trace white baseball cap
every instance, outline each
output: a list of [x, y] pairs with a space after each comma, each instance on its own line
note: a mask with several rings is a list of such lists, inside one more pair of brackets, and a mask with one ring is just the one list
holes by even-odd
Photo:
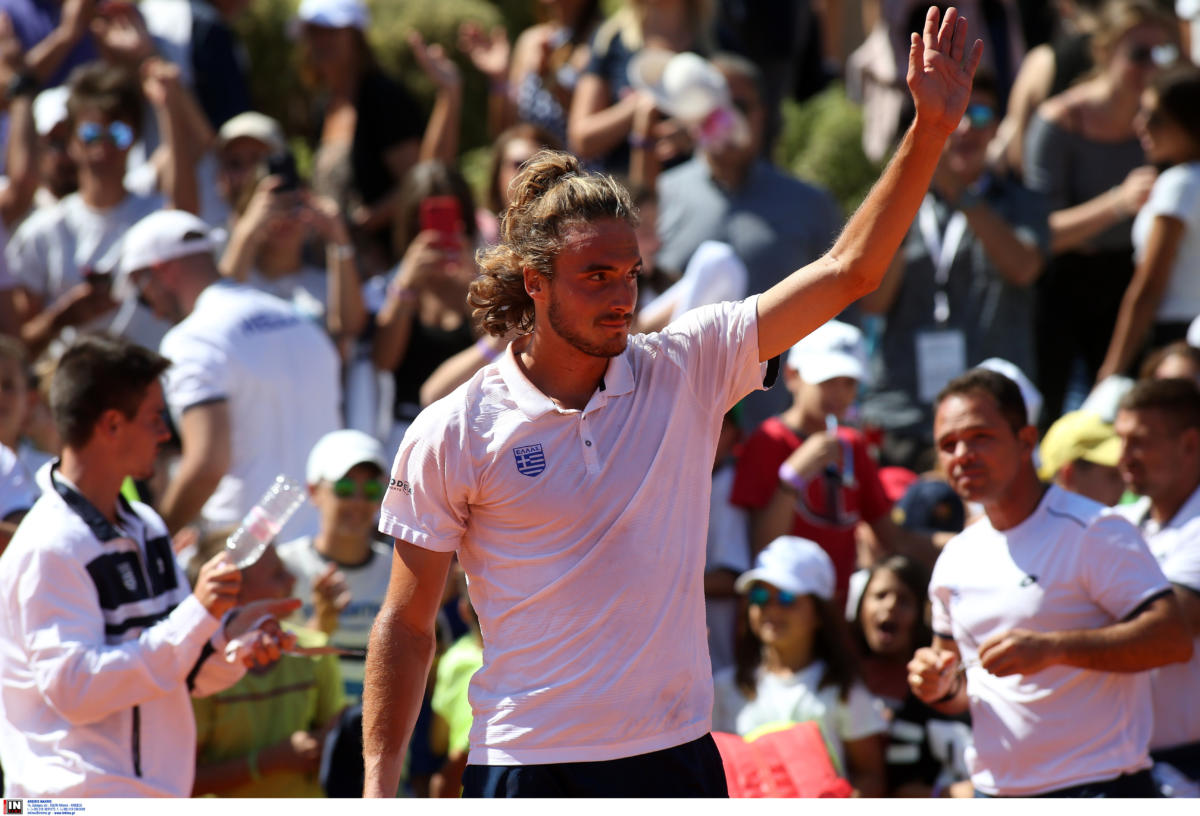
[[832, 600], [835, 586], [835, 570], [829, 555], [816, 542], [795, 536], [780, 536], [772, 541], [757, 557], [753, 568], [739, 576], [735, 583], [735, 592], [745, 593], [755, 581], [768, 583], [780, 589], [800, 595], [811, 594], [826, 600]]
[[41, 136], [46, 136], [60, 123], [66, 121], [69, 117], [67, 106], [67, 100], [69, 96], [69, 88], [61, 85], [45, 89], [36, 95], [33, 104], [33, 115], [37, 133]]
[[864, 383], [868, 375], [865, 342], [861, 331], [855, 327], [839, 321], [831, 320], [813, 331], [794, 345], [788, 353], [787, 365], [795, 370], [806, 383], [817, 384], [838, 377], [850, 377]]
[[322, 481], [335, 481], [342, 478], [356, 465], [364, 463], [373, 464], [386, 474], [388, 469], [383, 448], [377, 439], [359, 430], [344, 429], [327, 433], [314, 445], [307, 460], [306, 477], [308, 485], [315, 485]]
[[218, 131], [217, 140], [219, 146], [223, 146], [239, 138], [248, 138], [253, 139], [267, 146], [272, 153], [281, 152], [287, 148], [281, 126], [275, 119], [255, 111], [246, 111], [227, 120]]
[[369, 24], [369, 12], [363, 0], [302, 0], [298, 12], [298, 18], [301, 22], [328, 28], [355, 28], [363, 32]]
[[135, 271], [161, 263], [192, 255], [206, 253], [212, 254], [217, 247], [217, 241], [210, 226], [195, 215], [181, 210], [159, 210], [143, 218], [126, 231], [122, 244], [119, 271], [119, 282], [123, 283]]

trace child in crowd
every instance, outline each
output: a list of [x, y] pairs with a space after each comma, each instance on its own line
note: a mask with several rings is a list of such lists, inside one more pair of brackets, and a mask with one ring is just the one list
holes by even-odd
[[736, 666], [719, 672], [714, 679], [713, 730], [747, 735], [762, 727], [783, 723], [813, 721], [820, 726], [834, 762], [860, 796], [883, 796], [886, 784], [883, 741], [887, 728], [883, 705], [861, 683], [841, 612], [834, 604], [834, 567], [828, 555], [815, 542], [792, 536], [776, 538], [757, 558], [754, 568], [740, 575], [735, 588], [747, 597], [749, 626], [739, 645]]

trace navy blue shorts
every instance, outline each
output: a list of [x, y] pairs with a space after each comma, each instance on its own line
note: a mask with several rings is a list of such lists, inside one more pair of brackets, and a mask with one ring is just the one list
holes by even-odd
[[468, 765], [463, 776], [463, 798], [568, 797], [595, 798], [611, 797], [634, 798], [670, 797], [675, 798], [695, 797], [728, 798], [728, 793], [721, 757], [710, 734], [696, 740], [673, 748], [635, 756], [604, 761], [509, 766], [487, 765]]

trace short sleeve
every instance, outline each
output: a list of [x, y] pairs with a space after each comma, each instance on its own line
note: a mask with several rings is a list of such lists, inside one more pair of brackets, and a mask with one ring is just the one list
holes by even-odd
[[162, 343], [161, 353], [172, 362], [165, 375], [165, 397], [173, 415], [178, 417], [189, 408], [202, 404], [227, 399], [230, 391], [230, 372], [227, 356], [217, 347], [188, 336], [169, 333]]
[[1110, 513], [1093, 522], [1085, 532], [1079, 550], [1083, 583], [1090, 597], [1116, 620], [1123, 620], [1150, 598], [1169, 590], [1170, 586], [1159, 565], [1134, 526], [1125, 519]]
[[839, 735], [843, 741], [859, 740], [876, 734], [885, 733], [888, 727], [888, 722], [885, 715], [885, 706], [879, 698], [872, 694], [860, 683], [856, 683], [851, 688], [846, 700], [839, 703], [837, 716]]
[[1196, 517], [1180, 529], [1170, 531], [1178, 537], [1177, 544], [1164, 554], [1158, 550], [1160, 567], [1168, 580], [1172, 583], [1200, 593], [1200, 546], [1196, 546], [1197, 537], [1200, 533], [1200, 517]]
[[394, 460], [389, 486], [382, 504], [379, 528], [381, 532], [423, 548], [440, 552], [455, 552], [466, 530], [469, 516], [468, 497], [472, 493], [474, 470], [469, 461], [470, 447], [465, 424], [460, 417], [448, 417], [454, 410], [452, 401], [463, 399], [460, 390], [432, 405], [420, 414], [406, 432]]
[[1143, 209], [1150, 214], [1173, 217], [1192, 227], [1200, 225], [1200, 164], [1186, 164], [1173, 167], [1162, 173], [1155, 182], [1150, 196]]
[[673, 358], [685, 372], [692, 394], [697, 400], [723, 414], [750, 392], [763, 387], [767, 364], [758, 361], [757, 295], [743, 301], [715, 304], [693, 310], [679, 318], [654, 337], [659, 348]]
[[945, 586], [943, 577], [946, 570], [945, 563], [946, 556], [954, 541], [947, 543], [935, 564], [930, 579], [928, 595], [930, 603], [931, 625], [932, 632], [937, 636], [950, 640], [954, 639], [952, 620], [949, 611], [949, 589]]

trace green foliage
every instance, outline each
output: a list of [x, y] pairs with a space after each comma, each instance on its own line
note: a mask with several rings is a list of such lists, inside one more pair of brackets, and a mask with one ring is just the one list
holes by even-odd
[[802, 178], [828, 189], [838, 202], [847, 216], [862, 202], [883, 167], [868, 160], [862, 149], [863, 116], [860, 109], [845, 96], [844, 89], [839, 85], [834, 85], [801, 104], [786, 100], [783, 110], [783, 123], [775, 154], [777, 163]]

